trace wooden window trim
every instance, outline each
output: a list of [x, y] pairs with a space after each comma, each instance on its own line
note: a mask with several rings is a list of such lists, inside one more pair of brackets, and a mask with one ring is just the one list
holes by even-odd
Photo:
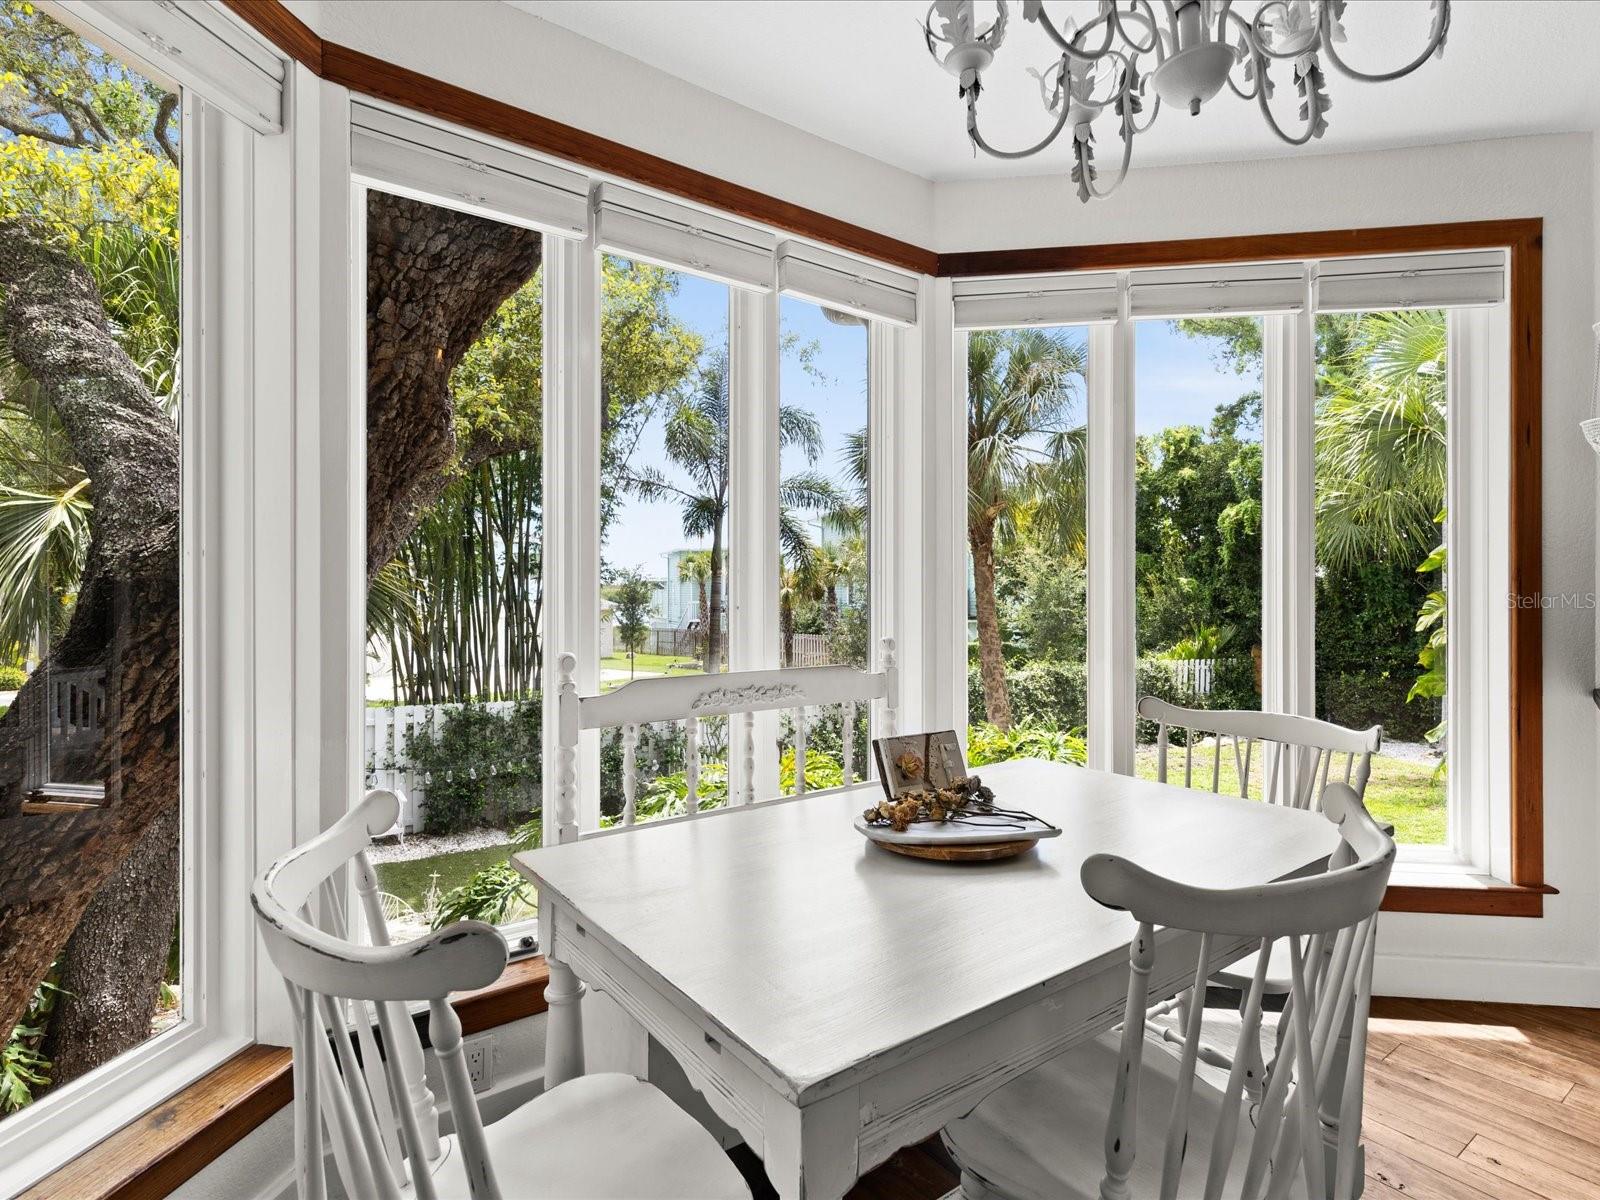
[[[283, 1047], [252, 1045], [121, 1128], [114, 1134], [24, 1192], [18, 1200], [42, 1200], [70, 1196], [77, 1200], [158, 1200], [198, 1173], [280, 1110], [290, 1105], [293, 1098], [291, 1051]], [[465, 1033], [471, 1034], [546, 1011], [545, 988], [549, 974], [542, 955], [513, 961], [493, 985], [457, 996], [453, 1002]]]

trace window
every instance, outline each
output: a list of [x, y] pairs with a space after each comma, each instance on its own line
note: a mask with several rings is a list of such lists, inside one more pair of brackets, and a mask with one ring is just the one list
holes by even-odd
[[[1505, 433], [1517, 411], [1511, 383], [1505, 249], [955, 281], [955, 328], [965, 334], [969, 426], [985, 389], [992, 347], [1020, 337], [1013, 322], [1040, 328], [1067, 312], [1089, 321], [1088, 528], [1129, 534], [1098, 540], [1089, 598], [1095, 625], [1085, 705], [1076, 695], [1042, 689], [1040, 663], [1023, 664], [1026, 626], [1006, 624], [1005, 583], [1046, 529], [1044, 501], [1070, 493], [1059, 488], [1018, 507], [984, 506], [1002, 514], [991, 604], [981, 555], [972, 554], [968, 583], [976, 654], [969, 707], [975, 747], [996, 694], [1008, 699], [1018, 728], [1030, 703], [1074, 723], [1087, 708], [1097, 762], [1153, 778], [1155, 761], [1132, 710], [1139, 695], [1154, 693], [1193, 707], [1270, 708], [1385, 729], [1385, 750], [1374, 763], [1366, 798], [1377, 816], [1395, 825], [1409, 863], [1538, 884], [1538, 851], [1515, 829], [1511, 665], [1516, 619], [1501, 599], [1513, 594], [1507, 520], [1520, 478]], [[1052, 610], [1043, 598], [1064, 583], [1058, 555], [1043, 583], [1026, 581], [1020, 611], [1037, 624]], [[1127, 540], [1135, 551], [1125, 559], [1104, 549]], [[974, 427], [968, 448], [986, 446]]]
[[[1136, 326], [1135, 572], [1138, 696], [1155, 695], [1188, 708], [1253, 709], [1261, 707], [1262, 317], [1146, 319]], [[1156, 750], [1142, 721], [1135, 763], [1140, 778], [1157, 778]], [[1208, 778], [1212, 746], [1197, 746], [1193, 758]]]
[[[866, 670], [872, 663], [870, 581], [869, 319], [786, 295], [780, 299], [780, 466], [777, 544], [780, 558], [778, 608], [779, 666], [800, 667], [840, 664]], [[805, 782], [810, 791], [844, 783], [842, 705], [808, 715]], [[779, 723], [779, 786], [785, 794], [795, 791], [797, 770], [792, 716]], [[867, 709], [856, 709], [850, 779], [868, 778], [870, 751]]]
[[975, 330], [966, 336], [967, 590], [970, 721], [967, 757], [975, 766], [1016, 757], [1041, 757], [1083, 763], [1088, 696], [1086, 575], [1088, 331], [1081, 325]]
[[[538, 232], [374, 188], [366, 192], [368, 649], [364, 730], [367, 786], [397, 790], [404, 800], [396, 828], [371, 851], [393, 936], [414, 936], [461, 914], [507, 923], [532, 916], [536, 898], [505, 863], [511, 848], [540, 842], [542, 688], [545, 684], [543, 540], [543, 239]], [[456, 278], [454, 289], [440, 287], [439, 274]]]
[[1448, 696], [1446, 543], [1448, 432], [1447, 314], [1441, 308], [1322, 314], [1317, 318], [1316, 493], [1316, 659], [1317, 715], [1351, 727], [1384, 726], [1384, 752], [1374, 760], [1367, 796], [1375, 817], [1393, 824], [1401, 843], [1441, 847], [1447, 840], [1445, 703]]
[[[607, 690], [643, 678], [727, 670], [730, 654], [731, 398], [728, 284], [608, 253], [601, 262], [601, 506], [600, 687]], [[638, 772], [634, 814], [640, 822], [678, 814], [687, 795], [686, 732], [676, 723], [642, 726], [633, 749]], [[600, 735], [600, 810], [603, 823], [617, 820], [625, 805], [623, 730], [606, 728]], [[726, 721], [702, 722], [701, 804], [708, 807], [727, 800]]]
[[[184, 581], [182, 496], [190, 442], [179, 428], [187, 393], [180, 385], [180, 160], [186, 153], [180, 95], [30, 7], [10, 5], [0, 17], [0, 216], [34, 218], [33, 232], [9, 225], [10, 250], [37, 256], [27, 306], [9, 314], [3, 336], [9, 348], [0, 385], [0, 760], [0, 809], [10, 870], [0, 870], [0, 942], [13, 949], [0, 998], [0, 1117], [8, 1124], [48, 1088], [56, 1091], [197, 1016], [190, 994], [196, 964], [184, 959], [184, 611], [194, 600]], [[67, 385], [42, 339], [96, 365], [108, 386], [87, 390]], [[93, 318], [75, 312], [83, 278], [92, 282]]]

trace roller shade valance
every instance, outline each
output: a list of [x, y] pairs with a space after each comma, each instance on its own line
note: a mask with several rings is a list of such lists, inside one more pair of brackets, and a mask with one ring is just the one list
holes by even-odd
[[1109, 322], [1117, 319], [1119, 301], [1116, 275], [1105, 273], [956, 279], [952, 289], [956, 328], [963, 330], [1054, 326]]
[[594, 210], [596, 240], [602, 250], [672, 268], [683, 269], [735, 286], [751, 290], [770, 291], [773, 285], [776, 237], [754, 226], [612, 184], [602, 184], [596, 192]]
[[917, 279], [913, 276], [797, 242], [784, 242], [778, 249], [778, 285], [781, 291], [851, 315], [908, 327], [916, 322], [917, 311]]
[[148, 73], [178, 83], [261, 134], [280, 133], [283, 129], [283, 90], [288, 68], [285, 59], [219, 6], [202, 0], [61, 0], [44, 8], [93, 41], [103, 45], [110, 43]]
[[1305, 283], [1303, 266], [1300, 262], [1132, 271], [1129, 277], [1130, 313], [1135, 318], [1170, 318], [1295, 312], [1304, 307]]
[[1389, 309], [1483, 306], [1500, 303], [1507, 296], [1505, 251], [1438, 252], [1433, 254], [1324, 260], [1319, 266], [1317, 301], [1319, 311], [1332, 312]]
[[480, 139], [357, 101], [351, 108], [352, 172], [358, 178], [381, 189], [560, 236], [582, 239], [588, 233], [588, 181], [583, 175], [536, 160]]

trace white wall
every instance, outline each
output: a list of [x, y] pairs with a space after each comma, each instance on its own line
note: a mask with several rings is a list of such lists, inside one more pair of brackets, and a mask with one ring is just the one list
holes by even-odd
[[317, 4], [293, 6], [325, 38], [714, 175], [921, 246], [933, 244], [932, 183], [751, 110], [496, 0], [454, 0], [447, 4], [390, 3], [382, 6], [382, 20], [373, 20], [374, 6], [362, 0], [321, 0]]
[[[1600, 215], [1600, 175], [1590, 134], [1574, 134], [1477, 142], [1382, 152], [1136, 170], [1113, 199], [1081, 205], [1064, 177], [939, 184], [934, 202], [940, 250], [1105, 243], [1499, 218], [1544, 218], [1544, 427], [1543, 590], [1546, 595], [1596, 592], [1595, 458], [1575, 428], [1587, 411], [1592, 364], [1590, 327], [1600, 309], [1595, 249]], [[1597, 819], [1597, 712], [1590, 696], [1595, 674], [1596, 622], [1588, 610], [1556, 608], [1544, 618], [1546, 879], [1562, 893], [1547, 900], [1543, 920], [1393, 915], [1384, 919], [1378, 988], [1389, 993], [1600, 1004], [1600, 823]]]

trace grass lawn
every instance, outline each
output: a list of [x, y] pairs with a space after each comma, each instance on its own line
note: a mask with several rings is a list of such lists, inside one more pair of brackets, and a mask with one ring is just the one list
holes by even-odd
[[[1397, 842], [1423, 845], [1442, 844], [1446, 838], [1446, 803], [1444, 783], [1433, 779], [1433, 764], [1380, 755], [1374, 758], [1364, 800], [1377, 821], [1395, 825]], [[1208, 745], [1197, 745], [1193, 752], [1193, 785], [1210, 790], [1214, 749]], [[1154, 744], [1137, 746], [1135, 772], [1138, 778], [1154, 780], [1157, 776], [1157, 753]], [[1238, 795], [1239, 786], [1231, 745], [1225, 745], [1220, 772], [1222, 792]], [[1169, 748], [1169, 782], [1183, 784], [1187, 750], [1180, 745]], [[1264, 784], [1259, 745], [1251, 759], [1251, 795], [1258, 795]]]
[[[641, 653], [634, 656], [632, 670], [638, 676], [667, 674], [670, 670], [674, 673], [687, 673], [698, 669], [698, 660], [692, 657]], [[627, 672], [631, 669], [627, 653], [615, 653], [601, 659], [600, 665], [602, 670]]]
[[[401, 898], [420, 912], [423, 908], [432, 873], [439, 873], [438, 885], [441, 896], [466, 882], [469, 877], [478, 871], [507, 862], [513, 849], [509, 844], [443, 854], [432, 857], [376, 864], [380, 890]], [[523, 905], [511, 913], [512, 920], [533, 915], [535, 908]]]

